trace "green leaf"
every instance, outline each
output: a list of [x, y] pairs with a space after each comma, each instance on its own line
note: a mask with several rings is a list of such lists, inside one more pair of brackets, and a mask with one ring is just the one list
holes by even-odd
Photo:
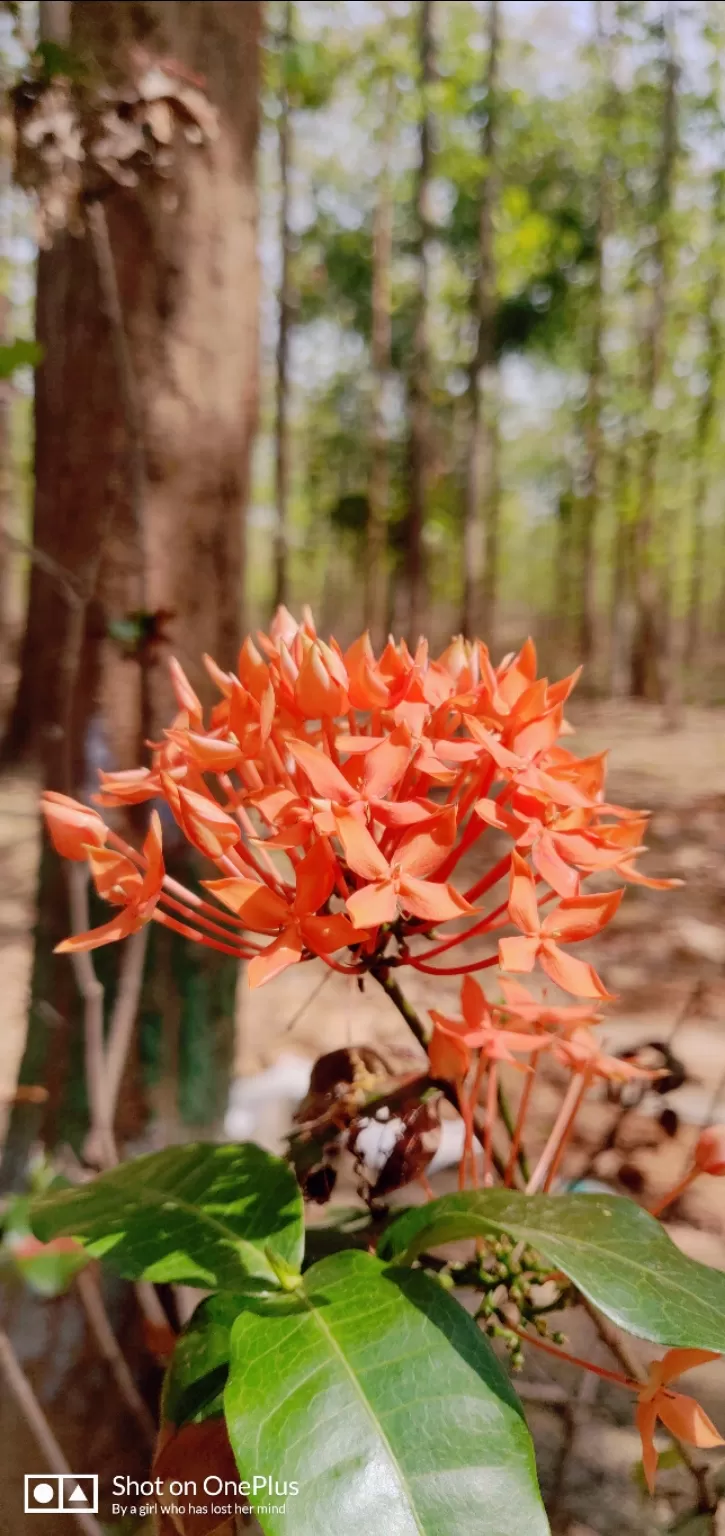
[[224, 1291], [207, 1298], [198, 1305], [178, 1340], [164, 1379], [161, 1407], [162, 1424], [171, 1424], [178, 1428], [189, 1422], [199, 1423], [222, 1412], [222, 1396], [228, 1375], [231, 1345], [231, 1330], [243, 1304], [241, 1299]]
[[581, 1292], [611, 1320], [629, 1332], [662, 1345], [708, 1349], [725, 1352], [725, 1275], [681, 1254], [658, 1221], [628, 1199], [600, 1194], [575, 1194], [564, 1196], [529, 1195], [503, 1190], [450, 1194], [409, 1211], [387, 1229], [377, 1248], [382, 1258], [412, 1260], [418, 1252], [447, 1242], [475, 1236], [496, 1237], [503, 1233], [536, 1249], [574, 1282]]
[[33, 1231], [44, 1240], [62, 1234], [77, 1237], [94, 1257], [105, 1258], [125, 1277], [160, 1282], [177, 1282], [234, 1291], [278, 1286], [277, 1274], [264, 1249], [269, 1248], [289, 1267], [300, 1269], [304, 1240], [302, 1198], [289, 1164], [250, 1143], [223, 1145], [191, 1143], [137, 1159], [102, 1175], [87, 1185], [37, 1198], [30, 1209]]
[[7, 343], [0, 343], [0, 380], [9, 379], [21, 367], [36, 367], [42, 359], [43, 348], [33, 341], [18, 337]]
[[274, 1480], [255, 1500], [270, 1507], [286, 1502], [286, 1514], [262, 1513], [261, 1522], [268, 1536], [367, 1536], [371, 1531], [393, 1536], [542, 1536], [549, 1530], [537, 1484], [533, 1451], [520, 1406], [490, 1346], [462, 1307], [421, 1272], [386, 1268], [370, 1254], [351, 1251], [324, 1259], [305, 1273], [303, 1289], [294, 1295], [246, 1299], [232, 1331], [232, 1362], [224, 1400], [227, 1425], [241, 1478], [251, 1482], [256, 1472]]

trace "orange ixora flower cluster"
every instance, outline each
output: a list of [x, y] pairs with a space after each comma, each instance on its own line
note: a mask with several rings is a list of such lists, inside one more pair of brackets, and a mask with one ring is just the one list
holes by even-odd
[[[563, 711], [577, 674], [553, 684], [538, 678], [532, 641], [494, 668], [484, 643], [456, 638], [436, 660], [422, 640], [414, 653], [390, 640], [378, 657], [365, 634], [346, 651], [319, 638], [309, 612], [300, 624], [280, 608], [268, 633], [244, 640], [236, 674], [205, 661], [221, 697], [208, 718], [177, 661], [170, 664], [178, 711], [147, 767], [102, 775], [97, 802], [104, 809], [162, 800], [190, 843], [215, 867], [216, 877], [202, 881], [205, 896], [182, 887], [164, 871], [159, 814], [153, 812], [142, 853], [129, 846], [94, 809], [49, 791], [42, 799], [49, 830], [61, 855], [88, 861], [97, 892], [120, 910], [105, 926], [67, 939], [60, 949], [79, 952], [124, 937], [152, 919], [198, 942], [249, 961], [249, 984], [257, 987], [291, 964], [317, 957], [339, 972], [360, 976], [406, 965], [426, 974], [455, 974], [495, 967], [511, 973], [530, 972], [537, 965], [563, 990], [594, 1002], [609, 996], [594, 968], [571, 952], [570, 945], [592, 938], [613, 917], [622, 893], [583, 894], [581, 882], [601, 872], [656, 886], [636, 869], [647, 817], [604, 801], [605, 755], [579, 759], [558, 742], [567, 729]], [[460, 965], [433, 963], [472, 937], [491, 940], [491, 953]], [[492, 828], [511, 841], [510, 851], [485, 867], [486, 834]], [[463, 857], [484, 867], [463, 892], [456, 878]], [[502, 880], [509, 880], [508, 897], [487, 911], [484, 898]], [[452, 936], [434, 940], [433, 928], [456, 922]]]

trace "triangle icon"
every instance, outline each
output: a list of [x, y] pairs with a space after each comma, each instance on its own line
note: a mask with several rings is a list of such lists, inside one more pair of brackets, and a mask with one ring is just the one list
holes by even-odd
[[68, 1497], [68, 1502], [73, 1503], [77, 1505], [82, 1504], [87, 1504], [89, 1501], [87, 1496], [79, 1484], [77, 1484], [73, 1492]]

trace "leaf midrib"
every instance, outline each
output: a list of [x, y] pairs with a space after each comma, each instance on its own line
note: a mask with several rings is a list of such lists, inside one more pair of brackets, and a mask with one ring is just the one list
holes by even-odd
[[337, 1339], [322, 1317], [318, 1308], [313, 1305], [304, 1290], [301, 1294], [304, 1303], [322, 1335], [328, 1343], [333, 1353], [339, 1361], [366, 1413], [384, 1446], [398, 1478], [402, 1490], [407, 1497], [419, 1536], [426, 1536], [425, 1528], [420, 1522], [411, 1487], [388, 1438], [383, 1430], [371, 1404]]

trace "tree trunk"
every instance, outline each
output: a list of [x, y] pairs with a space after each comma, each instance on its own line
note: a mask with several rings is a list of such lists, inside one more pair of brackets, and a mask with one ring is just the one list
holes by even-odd
[[704, 314], [706, 330], [705, 366], [707, 381], [706, 389], [701, 397], [695, 432], [695, 464], [693, 493], [691, 575], [687, 611], [687, 623], [685, 647], [685, 663], [692, 677], [697, 667], [701, 648], [705, 573], [705, 506], [709, 483], [709, 468], [707, 457], [721, 374], [723, 342], [720, 312], [723, 285], [722, 262], [722, 239], [725, 228], [725, 173], [719, 168], [715, 174], [712, 216], [712, 265], [704, 297]]
[[585, 479], [581, 507], [581, 582], [578, 647], [580, 662], [587, 667], [591, 666], [596, 652], [597, 597], [596, 585], [595, 540], [600, 507], [603, 441], [602, 422], [602, 397], [605, 367], [603, 344], [605, 324], [604, 251], [610, 224], [611, 171], [608, 146], [615, 107], [615, 91], [611, 81], [611, 63], [608, 56], [608, 41], [603, 28], [601, 0], [595, 0], [597, 50], [605, 75], [601, 119], [600, 163], [591, 294], [592, 323], [591, 350], [586, 407], [586, 434]]
[[393, 78], [386, 83], [383, 130], [381, 137], [381, 162], [372, 230], [372, 320], [371, 353], [373, 381], [371, 461], [367, 538], [367, 562], [365, 574], [365, 624], [369, 628], [375, 647], [383, 642], [387, 606], [386, 579], [386, 552], [390, 486], [390, 469], [387, 416], [391, 361], [392, 271], [394, 217], [391, 168], [390, 164], [396, 94]]
[[[207, 693], [200, 655], [210, 651], [225, 669], [234, 665], [240, 636], [245, 506], [257, 401], [256, 156], [260, 6], [213, 0], [200, 4], [78, 1], [71, 6], [71, 48], [92, 62], [99, 79], [123, 83], [132, 50], [139, 49], [204, 80], [219, 115], [219, 135], [205, 147], [183, 143], [175, 154], [173, 199], [154, 182], [110, 190], [103, 203], [130, 361], [140, 400], [144, 484], [139, 529], [133, 435], [91, 235], [61, 234], [38, 262], [37, 333], [44, 351], [35, 396], [36, 460], [34, 543], [52, 562], [84, 580], [95, 573], [102, 523], [108, 528], [91, 603], [73, 605], [47, 571], [33, 567], [19, 688], [5, 748], [5, 758], [34, 755], [47, 785], [81, 794], [93, 786], [98, 766], [129, 766], [138, 760], [142, 697], [147, 684], [150, 735], [156, 736], [173, 712], [165, 665], [145, 666], [123, 654], [108, 628], [138, 620], [138, 591], [145, 590], [145, 608], [166, 611], [170, 645], [202, 693]], [[66, 883], [47, 848], [42, 860], [30, 1017], [22, 1080], [38, 1082], [51, 1073], [51, 1094], [44, 1112], [27, 1105], [13, 1114], [6, 1164], [17, 1175], [24, 1149], [33, 1137], [74, 1140], [85, 1112], [78, 1080], [80, 1009], [74, 975], [67, 960], [50, 959], [53, 944], [70, 931]], [[210, 1036], [229, 1041], [232, 1028], [221, 967], [207, 1008]], [[94, 961], [111, 1001], [120, 963], [117, 949]], [[164, 828], [168, 854], [174, 859], [174, 825]], [[203, 1028], [205, 1007], [198, 1001], [195, 1024]]]
[[280, 72], [278, 146], [280, 188], [279, 237], [281, 260], [276, 368], [275, 481], [276, 515], [274, 607], [289, 601], [288, 553], [288, 529], [290, 466], [289, 443], [289, 353], [293, 306], [292, 275], [292, 245], [290, 225], [290, 161], [292, 145], [292, 125], [288, 78], [289, 58], [294, 36], [294, 0], [286, 0], [284, 8], [284, 22], [280, 43]]
[[661, 145], [656, 189], [652, 254], [654, 276], [651, 285], [650, 310], [644, 344], [644, 404], [649, 417], [642, 441], [635, 547], [636, 621], [631, 660], [631, 694], [640, 698], [659, 698], [662, 692], [661, 669], [659, 665], [658, 587], [653, 548], [656, 517], [656, 495], [660, 429], [653, 414], [657, 409], [657, 391], [662, 378], [665, 358], [666, 324], [672, 245], [670, 226], [677, 153], [677, 103], [678, 69], [674, 48], [673, 19], [670, 9], [666, 9], [663, 22], [665, 52], [662, 103]]
[[481, 580], [481, 547], [479, 523], [482, 467], [486, 472], [486, 507], [482, 594], [487, 642], [492, 645], [497, 583], [499, 510], [500, 492], [498, 470], [498, 415], [491, 398], [496, 395], [495, 349], [496, 278], [494, 244], [494, 216], [498, 183], [496, 152], [498, 67], [500, 46], [500, 17], [498, 0], [488, 0], [488, 56], [485, 85], [486, 114], [481, 139], [484, 173], [480, 190], [478, 268], [472, 303], [476, 339], [469, 379], [470, 434], [467, 455], [462, 548], [463, 556], [463, 589], [461, 623], [463, 633], [471, 635], [479, 619], [476, 608]]
[[625, 698], [628, 692], [628, 672], [631, 659], [631, 640], [634, 622], [633, 600], [633, 538], [634, 528], [629, 516], [630, 460], [631, 451], [629, 439], [626, 434], [620, 443], [613, 470], [612, 502], [615, 520], [609, 631], [609, 693], [612, 698]]
[[418, 165], [416, 191], [416, 225], [417, 292], [412, 364], [408, 383], [410, 430], [409, 455], [409, 502], [404, 574], [408, 595], [407, 631], [412, 646], [417, 644], [427, 605], [427, 583], [425, 563], [424, 536], [428, 496], [431, 418], [430, 406], [429, 309], [431, 250], [431, 182], [433, 166], [433, 122], [430, 101], [430, 87], [435, 77], [434, 0], [418, 0], [418, 40], [421, 92]]

